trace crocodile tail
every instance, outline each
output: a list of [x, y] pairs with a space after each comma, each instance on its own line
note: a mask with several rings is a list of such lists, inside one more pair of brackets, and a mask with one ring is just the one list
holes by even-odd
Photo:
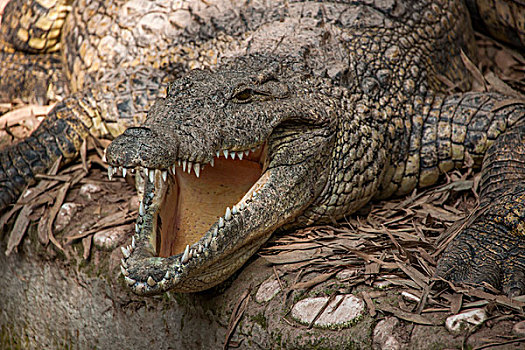
[[1, 36], [17, 50], [34, 53], [54, 52], [59, 50], [60, 46], [60, 38], [62, 29], [66, 16], [70, 12], [72, 0], [53, 0], [49, 1], [35, 0], [11, 0], [4, 9], [2, 17], [2, 25], [0, 29]]
[[14, 202], [26, 186], [35, 182], [36, 175], [44, 173], [51, 168], [54, 162], [61, 157], [66, 162], [70, 161], [76, 157], [84, 139], [89, 135], [89, 130], [81, 120], [73, 114], [67, 105], [71, 101], [67, 100], [58, 104], [34, 132], [26, 139], [16, 144], [10, 146], [0, 151], [0, 210], [4, 209], [10, 204]]

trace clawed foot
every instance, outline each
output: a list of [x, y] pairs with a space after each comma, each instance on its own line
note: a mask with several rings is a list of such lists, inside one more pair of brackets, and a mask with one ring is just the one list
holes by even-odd
[[502, 205], [495, 205], [475, 220], [472, 224], [459, 234], [447, 248], [439, 260], [437, 268], [436, 275], [452, 282], [471, 284], [482, 288], [487, 283], [512, 297], [525, 293], [525, 223], [522, 218], [523, 214], [519, 203], [513, 202]]

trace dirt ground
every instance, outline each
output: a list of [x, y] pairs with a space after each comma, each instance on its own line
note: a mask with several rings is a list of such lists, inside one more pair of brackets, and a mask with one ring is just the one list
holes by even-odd
[[[432, 279], [437, 259], [456, 232], [459, 225], [476, 207], [479, 176], [469, 168], [447, 174], [441, 185], [401, 198], [372, 204], [338, 223], [277, 234], [233, 279], [211, 291], [191, 295], [167, 294], [152, 298], [139, 298], [127, 292], [119, 275], [120, 246], [130, 242], [138, 203], [131, 177], [108, 180], [101, 154], [108, 141], [91, 139], [78, 161], [44, 176], [15, 206], [0, 217], [0, 274], [0, 349], [46, 348], [117, 348], [130, 348], [155, 345], [159, 348], [275, 348], [478, 349], [523, 349], [525, 345], [525, 298], [509, 299], [493, 290], [482, 291], [465, 286], [453, 286]], [[479, 34], [480, 58], [473, 73], [477, 78], [475, 89], [503, 91], [521, 99], [525, 91], [525, 60], [522, 55]], [[315, 317], [306, 324], [292, 314], [293, 307], [303, 300], [326, 297], [325, 307], [338, 296], [354, 295], [364, 302], [364, 310], [357, 320], [334, 327], [317, 327], [316, 322], [325, 309], [312, 309]], [[27, 106], [18, 101], [0, 105], [1, 147], [27, 135], [46, 114], [50, 106]], [[456, 331], [447, 330], [445, 324], [451, 315], [481, 309], [482, 318], [466, 323]], [[261, 297], [266, 284], [278, 292], [269, 299]]]

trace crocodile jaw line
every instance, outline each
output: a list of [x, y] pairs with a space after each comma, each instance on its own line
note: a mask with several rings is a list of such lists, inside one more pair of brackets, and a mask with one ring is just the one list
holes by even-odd
[[[212, 220], [213, 214], [208, 213], [208, 218], [200, 227], [206, 224], [208, 228], [198, 233], [199, 225], [191, 226], [191, 220], [199, 216], [199, 212], [192, 215], [191, 210], [195, 203], [187, 203], [182, 208], [178, 208], [182, 197], [191, 195], [196, 188], [182, 189], [180, 182], [189, 181], [198, 186], [200, 181], [205, 182], [206, 172], [211, 173], [223, 170], [226, 166], [234, 167], [236, 162], [237, 166], [253, 168], [254, 161], [246, 160], [242, 162], [215, 158], [215, 166], [201, 173], [202, 179], [196, 179], [194, 175], [186, 174], [178, 167], [174, 174], [163, 178], [162, 172], [156, 172], [152, 182], [146, 177], [144, 198], [141, 204], [132, 245], [123, 249], [122, 272], [128, 285], [136, 294], [143, 295], [156, 294], [169, 290], [184, 292], [193, 292], [207, 289], [223, 281], [242, 265], [270, 236], [274, 229], [262, 228], [247, 232], [241, 231], [245, 221], [257, 212], [258, 200], [270, 178], [271, 170], [267, 170], [260, 175], [255, 183], [251, 185], [255, 180], [252, 169], [251, 174], [247, 172], [240, 174], [251, 178], [239, 185], [249, 189], [239, 191], [228, 199], [236, 198], [235, 204], [225, 209]], [[192, 283], [185, 283], [187, 274], [192, 276]], [[202, 192], [209, 192], [205, 185], [196, 190]], [[183, 209], [191, 218], [185, 218], [180, 214]], [[141, 275], [140, 281], [131, 278], [131, 276]], [[186, 233], [181, 233], [180, 227], [185, 225]], [[232, 192], [232, 188], [222, 188], [223, 191]], [[137, 270], [134, 266], [144, 266]], [[194, 237], [187, 237], [188, 232]], [[239, 232], [236, 236], [231, 232]], [[200, 281], [195, 283], [195, 277]], [[151, 273], [152, 267], [155, 273]]]

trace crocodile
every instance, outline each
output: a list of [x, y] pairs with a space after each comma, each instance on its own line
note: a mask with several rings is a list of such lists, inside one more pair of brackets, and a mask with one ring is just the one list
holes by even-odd
[[[38, 173], [47, 170], [56, 159], [73, 160], [88, 134], [115, 138], [107, 149], [108, 175], [135, 173], [137, 179], [144, 179], [143, 195], [131, 244], [123, 249], [121, 271], [127, 285], [140, 296], [168, 291], [193, 292], [211, 288], [228, 278], [245, 263], [274, 232], [337, 220], [356, 211], [370, 201], [403, 195], [438, 182], [442, 173], [461, 166], [469, 159], [482, 168], [480, 207], [439, 259], [437, 275], [451, 281], [483, 285], [484, 281], [510, 295], [524, 293], [525, 249], [523, 226], [525, 211], [525, 148], [525, 103], [497, 93], [468, 92], [472, 79], [464, 63], [464, 56], [475, 57], [476, 49], [468, 10], [492, 32], [495, 24], [504, 23], [504, 38], [515, 45], [523, 45], [523, 7], [517, 1], [500, 1], [506, 11], [490, 12], [485, 2], [384, 0], [319, 2], [313, 1], [120, 2], [79, 2], [29, 0], [35, 14], [43, 7], [64, 20], [60, 41], [43, 41], [42, 30], [29, 30], [36, 15], [22, 21], [8, 14], [4, 32], [4, 74], [17, 70], [11, 67], [35, 65], [36, 57], [21, 60], [15, 55], [35, 43], [50, 59], [61, 60], [69, 86], [60, 85], [60, 68], [41, 79], [49, 85], [45, 95], [27, 95], [41, 100], [64, 91], [65, 96], [31, 137], [0, 152], [0, 207], [5, 208]], [[463, 92], [449, 93], [446, 81], [452, 82]], [[24, 76], [18, 86], [31, 86]], [[8, 94], [15, 94], [11, 88], [2, 87]]]

